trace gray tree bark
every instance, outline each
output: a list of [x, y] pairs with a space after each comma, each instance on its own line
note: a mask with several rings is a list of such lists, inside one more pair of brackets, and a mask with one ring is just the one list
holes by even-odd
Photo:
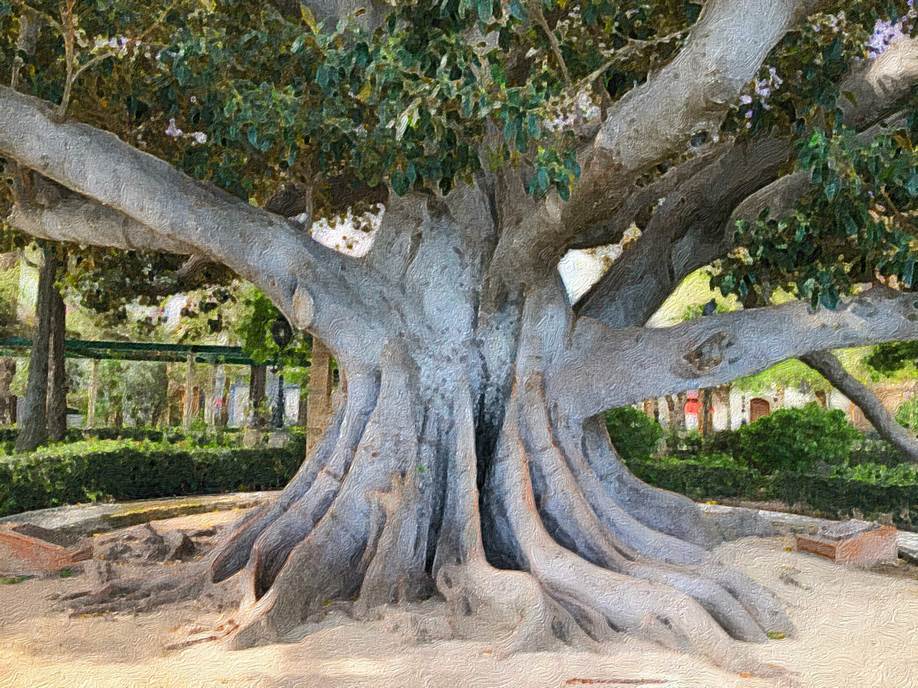
[[918, 462], [918, 440], [912, 432], [900, 425], [873, 392], [844, 369], [840, 361], [830, 351], [812, 352], [801, 358], [802, 361], [825, 377], [830, 383], [863, 411], [865, 416], [881, 436], [902, 452], [908, 460]]
[[50, 246], [43, 249], [43, 261], [39, 271], [39, 279], [36, 300], [36, 327], [30, 354], [30, 365], [26, 391], [15, 448], [17, 452], [27, 452], [33, 450], [48, 440], [48, 424], [47, 409], [49, 378], [49, 354], [53, 322], [54, 298], [56, 291], [55, 282], [58, 264], [55, 248]]

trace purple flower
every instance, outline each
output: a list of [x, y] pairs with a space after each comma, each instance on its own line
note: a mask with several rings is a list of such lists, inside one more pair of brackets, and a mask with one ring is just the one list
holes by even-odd
[[168, 127], [166, 128], [165, 133], [167, 136], [175, 138], [181, 137], [183, 134], [182, 130], [176, 126], [175, 118], [170, 118]]
[[894, 23], [890, 21], [878, 19], [875, 24], [873, 33], [866, 44], [870, 59], [874, 59], [885, 52], [893, 43], [905, 36], [905, 21], [904, 19]]

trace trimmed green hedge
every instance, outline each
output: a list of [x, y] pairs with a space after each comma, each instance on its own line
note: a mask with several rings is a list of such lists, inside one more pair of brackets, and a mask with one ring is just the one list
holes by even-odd
[[606, 426], [613, 444], [620, 455], [626, 460], [636, 460], [647, 459], [656, 452], [657, 445], [663, 434], [663, 429], [659, 424], [642, 412], [630, 406], [609, 410], [605, 415]]
[[660, 488], [684, 494], [695, 500], [704, 500], [730, 498], [759, 499], [768, 498], [768, 480], [752, 469], [737, 464], [728, 456], [713, 455], [700, 457], [696, 460], [667, 458], [655, 460], [637, 461], [629, 461], [628, 466], [641, 480]]
[[[303, 434], [295, 434], [286, 448], [198, 447], [195, 438], [177, 444], [115, 440], [82, 441], [45, 447], [31, 454], [0, 457], [0, 515], [80, 502], [139, 499], [239, 491], [280, 489], [288, 482], [304, 458]], [[876, 464], [837, 466], [819, 475], [815, 472], [785, 471], [766, 476], [725, 454], [709, 453], [690, 458], [633, 459], [627, 462], [634, 474], [652, 485], [678, 492], [697, 500], [736, 499], [759, 501], [776, 499], [790, 505], [803, 504], [810, 511], [832, 518], [847, 518], [856, 510], [869, 519], [888, 513], [901, 529], [918, 529], [918, 467], [907, 465], [892, 467]]]
[[827, 518], [844, 519], [853, 516], [855, 511], [872, 520], [889, 514], [900, 529], [918, 530], [918, 467], [908, 465], [892, 467], [875, 464], [835, 467], [826, 474], [788, 471], [766, 476], [751, 468], [740, 465], [727, 455], [702, 455], [693, 460], [668, 457], [643, 461], [629, 461], [628, 466], [639, 478], [657, 487], [682, 493], [696, 500], [739, 499], [750, 501], [778, 500], [791, 506], [802, 505], [807, 511]]
[[141, 499], [185, 495], [279, 489], [292, 477], [304, 458], [304, 443], [298, 436], [284, 448], [239, 448], [217, 447], [203, 448], [143, 442], [111, 441], [81, 442], [45, 448], [31, 454], [0, 458], [0, 515], [80, 502]]
[[908, 485], [893, 485], [874, 483], [837, 476], [823, 476], [792, 473], [781, 473], [772, 478], [772, 493], [775, 498], [789, 505], [804, 504], [811, 510], [827, 518], [842, 519], [851, 517], [854, 509], [867, 519], [876, 519], [884, 515], [891, 515], [894, 523], [900, 528], [906, 530], [918, 530], [918, 482]]
[[[125, 427], [121, 428], [94, 428], [88, 429], [72, 428], [67, 430], [64, 442], [71, 443], [87, 440], [127, 440], [157, 442], [177, 442], [188, 441], [201, 446], [215, 443], [215, 432], [185, 432], [179, 429], [164, 430], [155, 428], [141, 427]], [[18, 434], [18, 428], [9, 426], [0, 427], [0, 454], [12, 454]], [[228, 438], [232, 438], [241, 431], [237, 428], [224, 428], [221, 433]]]

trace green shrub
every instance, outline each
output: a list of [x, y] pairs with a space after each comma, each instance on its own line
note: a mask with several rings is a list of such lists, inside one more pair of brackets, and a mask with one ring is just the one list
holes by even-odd
[[196, 494], [207, 494], [240, 491], [280, 489], [290, 479], [304, 458], [304, 444], [301, 437], [295, 435], [293, 440], [283, 449], [259, 448], [199, 447], [118, 440], [96, 440], [49, 446], [27, 455], [14, 455], [0, 459], [0, 515], [61, 505], [91, 501], [126, 500]]
[[739, 464], [729, 455], [721, 454], [703, 454], [691, 459], [684, 459], [673, 457], [664, 457], [656, 460], [632, 461], [628, 464], [637, 477], [657, 487], [681, 493], [695, 500], [703, 500], [729, 498], [760, 499], [767, 497], [767, 480], [754, 470]]
[[696, 457], [705, 452], [705, 438], [696, 430], [683, 431], [672, 429], [667, 433], [665, 444], [666, 446], [666, 453], [671, 456], [686, 459], [691, 459]]
[[889, 515], [898, 528], [914, 530], [918, 524], [918, 469], [913, 466], [904, 466], [891, 467], [879, 465], [864, 464], [852, 467], [843, 466], [835, 467], [828, 475], [819, 475], [791, 472], [776, 474], [772, 480], [772, 493], [774, 497], [790, 505], [803, 504], [816, 514], [835, 519], [846, 519], [856, 514], [867, 519], [878, 519]]
[[[238, 443], [239, 428], [225, 428], [220, 431], [209, 429], [185, 431], [180, 429], [162, 429], [146, 427], [123, 427], [121, 428], [96, 428], [86, 429], [74, 428], [68, 429], [64, 441], [51, 446], [61, 446], [86, 440], [125, 440], [159, 442], [167, 442], [173, 445], [180, 444], [202, 447], [232, 446]], [[0, 427], [0, 454], [12, 454], [18, 432], [16, 427]], [[288, 431], [296, 431], [293, 427]]]
[[622, 458], [627, 461], [649, 458], [655, 451], [658, 443], [663, 433], [662, 427], [655, 421], [642, 412], [632, 407], [628, 406], [611, 410], [605, 415], [606, 424], [612, 443]]
[[874, 431], [866, 434], [854, 442], [849, 459], [849, 464], [853, 465], [868, 464], [880, 464], [888, 466], [895, 466], [907, 461], [907, 457], [900, 450], [881, 438]]
[[725, 429], [714, 433], [704, 438], [704, 446], [703, 451], [707, 453], [726, 454], [734, 457], [740, 462], [742, 454], [740, 444], [740, 436], [738, 432], [733, 430]]
[[837, 409], [826, 410], [814, 402], [801, 408], [788, 408], [780, 409], [738, 430], [739, 458], [766, 475], [779, 471], [807, 470], [819, 463], [840, 464], [848, 460], [853, 444], [860, 436], [859, 432], [849, 424], [843, 412]]
[[912, 430], [918, 434], [918, 396], [903, 403], [897, 410], [896, 415], [896, 419], [899, 424]]

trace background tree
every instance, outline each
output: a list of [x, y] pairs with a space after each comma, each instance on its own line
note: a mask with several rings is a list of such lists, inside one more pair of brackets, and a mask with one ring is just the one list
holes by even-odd
[[[526, 3], [457, 0], [375, 4], [349, 18], [353, 4], [174, 4], [158, 14], [129, 1], [84, 5], [68, 0], [38, 5], [48, 29], [16, 89], [0, 88], [0, 151], [26, 183], [12, 186], [10, 225], [37, 237], [117, 248], [169, 252], [219, 263], [258, 286], [293, 325], [326, 342], [341, 367], [348, 391], [325, 436], [277, 501], [247, 516], [207, 562], [209, 581], [244, 578], [246, 591], [233, 639], [238, 647], [279, 637], [331, 599], [355, 600], [354, 613], [439, 591], [455, 608], [458, 633], [468, 609], [506, 630], [504, 651], [629, 631], [706, 654], [723, 666], [763, 673], [731, 639], [758, 640], [793, 629], [776, 597], [707, 553], [710, 534], [696, 504], [638, 482], [617, 458], [597, 413], [643, 399], [718, 385], [810, 352], [918, 337], [913, 281], [915, 169], [912, 92], [918, 68], [908, 3], [769, 0]], [[661, 330], [642, 326], [688, 272], [725, 255], [719, 286], [749, 304], [769, 284], [785, 287], [801, 301], [715, 315]], [[368, 255], [348, 257], [321, 245], [306, 231], [314, 218], [386, 198], [386, 212]], [[583, 300], [572, 305], [555, 270], [567, 250], [615, 243], [635, 225], [642, 232]], [[92, 595], [88, 604], [106, 608], [201, 592], [205, 576], [124, 592], [121, 601]], [[12, 46], [28, 7], [4, 0], [6, 46]], [[279, 214], [260, 207], [280, 190], [299, 200]]]

